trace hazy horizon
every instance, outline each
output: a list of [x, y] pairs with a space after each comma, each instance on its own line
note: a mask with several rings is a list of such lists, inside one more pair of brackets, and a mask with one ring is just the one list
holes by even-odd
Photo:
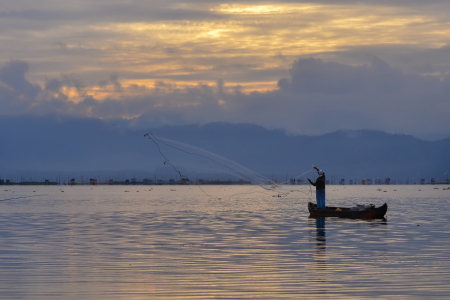
[[[165, 126], [151, 129], [152, 133], [180, 150], [161, 144], [157, 146], [144, 135], [150, 130], [139, 129], [91, 118], [8, 117], [0, 119], [0, 139], [6, 142], [0, 148], [0, 155], [5, 158], [0, 163], [0, 178], [18, 180], [22, 175], [27, 182], [29, 178], [52, 179], [62, 177], [62, 181], [92, 177], [105, 180], [123, 180], [135, 177], [141, 180], [146, 177], [162, 176], [179, 180], [180, 175], [174, 168], [193, 179], [221, 176], [221, 180], [243, 179], [255, 172], [270, 179], [276, 179], [281, 183], [311, 170], [311, 165], [317, 165], [325, 170], [330, 180], [373, 178], [399, 180], [429, 178], [443, 179], [450, 168], [449, 152], [450, 138], [433, 142], [421, 140], [412, 136], [371, 130], [341, 130], [317, 136], [293, 135], [283, 130], [271, 130], [252, 124], [235, 124], [219, 122], [202, 125]], [[163, 164], [168, 159], [173, 166]], [[193, 156], [187, 153], [198, 153]]]

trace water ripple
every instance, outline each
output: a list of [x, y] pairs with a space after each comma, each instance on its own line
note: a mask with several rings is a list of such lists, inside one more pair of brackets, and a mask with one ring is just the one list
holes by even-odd
[[[336, 187], [327, 194], [329, 203], [349, 206], [356, 203], [390, 204], [386, 220], [356, 220], [329, 218], [308, 218], [306, 204], [308, 199], [282, 198], [248, 195], [222, 200], [205, 199], [204, 194], [191, 187], [177, 187], [176, 193], [163, 186], [149, 192], [148, 187], [123, 187], [100, 187], [39, 187], [45, 196], [2, 203], [0, 223], [0, 293], [2, 299], [190, 299], [299, 299], [334, 299], [397, 298], [401, 299], [446, 298], [449, 292], [450, 239], [449, 213], [441, 208], [449, 204], [449, 192], [424, 186], [419, 194], [414, 186], [387, 187], [388, 192], [380, 193], [375, 186]], [[244, 191], [246, 187], [206, 187], [210, 192], [234, 194]], [[14, 187], [14, 195], [25, 196], [31, 193], [30, 187]], [[4, 191], [1, 196], [5, 199], [11, 191]]]

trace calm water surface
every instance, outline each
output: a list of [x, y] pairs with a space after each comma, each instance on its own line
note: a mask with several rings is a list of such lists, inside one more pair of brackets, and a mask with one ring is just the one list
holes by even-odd
[[252, 186], [203, 186], [206, 192], [221, 199], [211, 199], [195, 186], [112, 186], [76, 186], [28, 187], [2, 186], [0, 193], [0, 203], [0, 299], [228, 299], [340, 299], [395, 298], [399, 299], [448, 298], [450, 291], [450, 231], [449, 220], [450, 190], [444, 190], [447, 186], [327, 186], [327, 204], [346, 206], [372, 203], [378, 206], [386, 202], [390, 205], [385, 220], [356, 220], [329, 218], [309, 218], [307, 204], [310, 191], [308, 187], [284, 187], [285, 191], [301, 189], [284, 197], [275, 197], [262, 193], [246, 193], [263, 191]]

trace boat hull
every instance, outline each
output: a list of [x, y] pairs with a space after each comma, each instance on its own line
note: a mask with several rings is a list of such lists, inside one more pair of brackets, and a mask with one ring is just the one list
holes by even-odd
[[317, 205], [310, 202], [308, 204], [308, 208], [311, 217], [328, 217], [351, 218], [377, 219], [383, 219], [387, 211], [387, 205], [386, 203], [379, 207], [372, 208], [363, 210], [351, 210], [350, 208], [340, 207], [328, 207], [328, 206], [324, 209], [317, 209]]

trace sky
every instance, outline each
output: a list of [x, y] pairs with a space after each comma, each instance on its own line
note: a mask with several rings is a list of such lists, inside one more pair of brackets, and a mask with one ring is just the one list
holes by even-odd
[[142, 128], [166, 125], [201, 124], [217, 121], [237, 123], [253, 123], [270, 129], [281, 128], [292, 134], [317, 135], [341, 129], [372, 129], [412, 135], [427, 140], [433, 140], [450, 137], [450, 10], [450, 1], [437, 0], [345, 1], [282, 1], [156, 0], [151, 1], [131, 0], [0, 0], [0, 116], [52, 115], [89, 117], [120, 121], [130, 128]]

